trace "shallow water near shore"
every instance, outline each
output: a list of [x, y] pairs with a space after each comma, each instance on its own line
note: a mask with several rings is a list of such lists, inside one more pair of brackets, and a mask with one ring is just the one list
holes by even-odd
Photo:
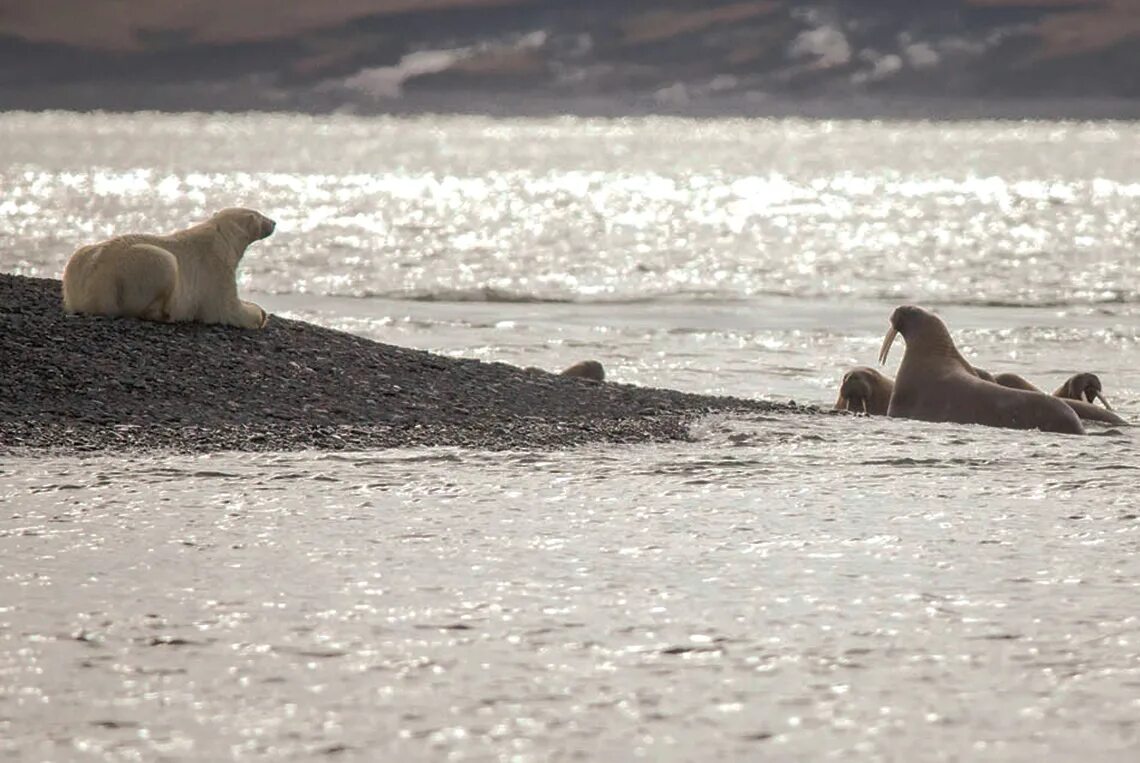
[[21, 459], [4, 469], [4, 606], [0, 619], [5, 694], [0, 751], [33, 757], [86, 752], [106, 759], [290, 757], [338, 753], [361, 759], [509, 758], [658, 759], [1065, 759], [1127, 760], [1135, 751], [1140, 713], [1140, 620], [1136, 615], [1138, 518], [1133, 497], [1138, 457], [1132, 438], [1121, 436], [1027, 438], [1018, 433], [839, 418], [705, 421], [699, 444], [496, 455], [446, 450], [349, 454], [57, 459]]
[[[0, 752], [11, 759], [656, 759], [1134, 760], [1140, 748], [1140, 519], [1134, 506], [1140, 456], [1134, 431], [1092, 427], [1086, 438], [840, 416], [711, 417], [693, 427], [694, 443], [497, 454], [447, 449], [346, 453], [51, 456], [5, 452], [0, 461]], [[589, 356], [618, 382], [830, 405], [843, 369], [874, 362], [891, 307], [906, 300], [937, 307], [965, 354], [981, 368], [1016, 371], [1051, 389], [1073, 371], [1096, 371], [1121, 415], [1140, 420], [1140, 226], [1135, 215], [1140, 127], [1123, 123], [818, 123], [799, 121], [376, 119], [269, 116], [0, 114], [0, 270], [55, 277], [75, 245], [127, 229], [172, 230], [227, 204], [257, 205], [280, 222], [277, 235], [249, 250], [242, 289], [273, 312], [444, 354], [556, 369]]]

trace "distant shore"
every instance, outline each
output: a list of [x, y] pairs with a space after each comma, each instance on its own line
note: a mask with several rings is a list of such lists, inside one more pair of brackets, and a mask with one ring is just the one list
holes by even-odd
[[[55, 452], [166, 450], [189, 452], [236, 451], [353, 450], [431, 446], [458, 446], [492, 450], [555, 449], [594, 443], [634, 443], [688, 440], [690, 423], [709, 412], [802, 413], [816, 408], [579, 380], [498, 363], [455, 358], [379, 343], [358, 336], [274, 316], [263, 331], [194, 324], [159, 324], [130, 319], [67, 315], [61, 310], [59, 281], [0, 274], [0, 361], [5, 384], [0, 385], [0, 450], [45, 450]], [[566, 358], [565, 366], [583, 358]]]
[[81, 86], [48, 91], [13, 90], [0, 83], [0, 102], [8, 111], [53, 111], [131, 113], [141, 111], [165, 113], [248, 113], [301, 114], [318, 117], [342, 114], [364, 117], [420, 117], [428, 115], [456, 115], [511, 119], [571, 117], [609, 119], [664, 117], [700, 119], [786, 119], [900, 122], [925, 121], [1132, 121], [1140, 119], [1140, 100], [1116, 97], [940, 97], [857, 95], [799, 98], [775, 95], [755, 99], [735, 94], [702, 96], [677, 102], [663, 101], [648, 95], [626, 96], [545, 96], [527, 93], [499, 93], [490, 98], [484, 93], [413, 93], [389, 101], [347, 101], [324, 92], [288, 98], [262, 98], [253, 93], [228, 94], [211, 91], [198, 94], [191, 88], [142, 90], [127, 87], [110, 94]]

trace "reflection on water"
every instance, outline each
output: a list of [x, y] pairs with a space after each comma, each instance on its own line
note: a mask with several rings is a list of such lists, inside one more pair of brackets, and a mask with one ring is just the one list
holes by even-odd
[[227, 205], [257, 206], [280, 223], [274, 238], [254, 249], [246, 264], [252, 289], [282, 293], [486, 298], [488, 291], [507, 299], [625, 300], [686, 293], [736, 297], [770, 294], [949, 302], [1035, 304], [1136, 302], [1140, 222], [1135, 214], [1140, 187], [1131, 168], [1140, 164], [1140, 126], [1127, 123], [906, 123], [644, 119], [637, 120], [329, 117], [271, 116], [16, 114], [0, 115], [0, 181], [7, 194], [0, 206], [0, 264], [34, 274], [57, 274], [76, 244], [127, 230], [174, 230]]
[[[1132, 760], [1140, 740], [1140, 627], [1135, 610], [1140, 521], [1133, 505], [1140, 461], [1134, 433], [1099, 427], [1083, 438], [833, 415], [703, 420], [688, 445], [505, 454], [444, 450], [369, 453], [61, 458], [9, 453], [0, 460], [0, 754], [20, 759], [227, 759], [240, 757], [376, 759], [792, 760]], [[906, 300], [936, 306], [970, 360], [992, 371], [1016, 371], [1050, 389], [1074, 371], [1096, 371], [1121, 414], [1140, 420], [1137, 180], [1140, 127], [1127, 124], [908, 123], [348, 117], [0, 114], [0, 269], [54, 276], [77, 244], [128, 230], [174, 230], [225, 205], [255, 205], [279, 220], [278, 234], [249, 250], [243, 288], [269, 309], [396, 344], [553, 370], [592, 356], [614, 381], [830, 404], [844, 369], [873, 362], [892, 306]]]
[[78, 749], [115, 757], [345, 754], [360, 760], [577, 756], [592, 759], [852, 758], [1025, 760], [1032, 757], [1118, 759], [1137, 741], [1140, 624], [1133, 609], [1140, 523], [1129, 495], [1140, 462], [1133, 438], [1118, 434], [1079, 438], [837, 417], [707, 421], [696, 445], [497, 455], [446, 450], [362, 454], [60, 459], [17, 459], [5, 473], [0, 663], [4, 668], [0, 750], [60, 755]]

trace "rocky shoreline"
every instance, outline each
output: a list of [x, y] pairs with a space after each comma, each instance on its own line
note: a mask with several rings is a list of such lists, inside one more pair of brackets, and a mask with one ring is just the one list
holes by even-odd
[[354, 450], [427, 446], [458, 446], [491, 450], [554, 449], [594, 443], [640, 443], [690, 439], [689, 425], [702, 415], [716, 412], [763, 413], [812, 411], [809, 407], [589, 381], [469, 359], [457, 359], [385, 344], [298, 321], [272, 317], [263, 331], [194, 324], [160, 324], [128, 319], [67, 315], [62, 311], [59, 281], [0, 274], [0, 449], [57, 452], [168, 450], [187, 452], [236, 451]]

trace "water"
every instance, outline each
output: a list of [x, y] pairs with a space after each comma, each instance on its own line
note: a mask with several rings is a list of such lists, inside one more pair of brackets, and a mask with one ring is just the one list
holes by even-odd
[[[1140, 457], [1133, 433], [1096, 427], [1086, 438], [885, 420], [781, 416], [700, 422], [695, 444], [504, 454], [443, 450], [342, 454], [48, 457], [6, 453], [0, 470], [0, 755], [16, 759], [581, 759], [1134, 760], [1140, 747], [1140, 519], [1134, 507]], [[229, 204], [253, 205], [279, 220], [278, 233], [248, 253], [242, 289], [271, 310], [387, 341], [451, 354], [555, 368], [595, 356], [617, 381], [830, 405], [844, 369], [873, 361], [891, 308], [904, 300], [936, 307], [977, 366], [1017, 371], [1050, 388], [1078, 369], [1100, 373], [1109, 399], [1126, 418], [1140, 419], [1140, 223], [1136, 216], [1140, 126], [1124, 123], [827, 123], [800, 121], [377, 119], [270, 116], [0, 114], [0, 269], [56, 276], [75, 245], [128, 229], [171, 230]]]

